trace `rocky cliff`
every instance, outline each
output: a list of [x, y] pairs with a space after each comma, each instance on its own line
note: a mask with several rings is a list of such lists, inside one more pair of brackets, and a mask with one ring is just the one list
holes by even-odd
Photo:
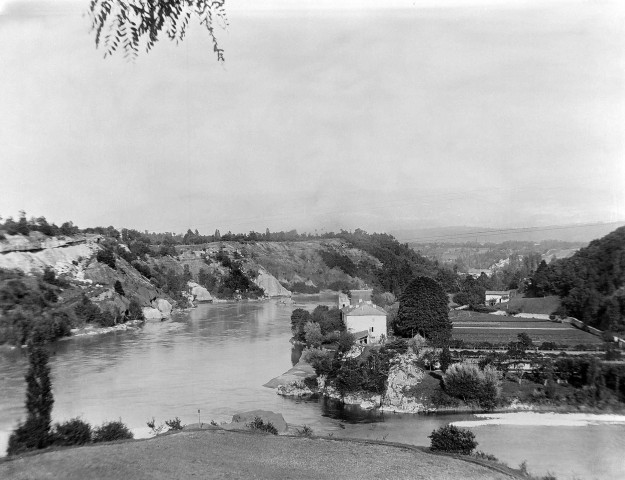
[[424, 371], [417, 365], [418, 356], [411, 351], [396, 357], [392, 360], [387, 381], [387, 387], [382, 401], [381, 410], [390, 411], [401, 413], [415, 413], [427, 410], [425, 400], [419, 393], [419, 384], [421, 384], [425, 375]]

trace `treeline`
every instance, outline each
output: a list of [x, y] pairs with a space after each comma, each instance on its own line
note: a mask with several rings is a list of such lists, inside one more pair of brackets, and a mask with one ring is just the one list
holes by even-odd
[[621, 227], [602, 238], [591, 242], [587, 247], [581, 249], [569, 258], [554, 261], [548, 264], [542, 261], [527, 283], [527, 293], [535, 296], [558, 295], [562, 301], [561, 313], [572, 316], [598, 329], [619, 332], [625, 332], [625, 227]]
[[22, 211], [17, 221], [9, 216], [3, 223], [0, 216], [0, 239], [4, 238], [3, 232], [9, 235], [28, 235], [32, 232], [39, 232], [47, 236], [70, 236], [80, 233], [80, 229], [74, 225], [71, 221], [64, 222], [60, 227], [53, 223], [49, 223], [44, 216], [27, 219], [25, 212]]

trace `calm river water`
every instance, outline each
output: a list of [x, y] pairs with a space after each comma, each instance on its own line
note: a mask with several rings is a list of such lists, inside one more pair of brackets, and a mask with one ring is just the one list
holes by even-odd
[[[289, 315], [294, 307], [268, 301], [260, 303], [213, 304], [201, 305], [190, 313], [162, 323], [148, 323], [139, 330], [78, 338], [55, 343], [51, 360], [55, 401], [52, 420], [59, 421], [79, 416], [93, 425], [120, 418], [140, 436], [147, 436], [146, 422], [153, 417], [159, 422], [179, 416], [184, 424], [197, 422], [199, 409], [202, 422], [227, 422], [235, 412], [258, 409], [281, 412], [288, 423], [299, 425], [307, 424], [319, 435], [380, 439], [429, 446], [428, 434], [440, 426], [454, 421], [472, 429], [479, 443], [478, 449], [491, 453], [512, 466], [517, 466], [526, 459], [530, 472], [537, 474], [554, 473], [561, 479], [625, 479], [625, 417], [524, 414], [506, 414], [490, 419], [472, 415], [373, 415], [353, 410], [340, 409], [321, 400], [299, 401], [284, 398], [261, 385], [292, 367]], [[27, 362], [20, 350], [0, 354], [0, 451], [4, 453], [9, 432], [25, 414], [23, 409], [25, 385], [23, 378]], [[321, 301], [308, 298], [304, 306], [311, 309]]]

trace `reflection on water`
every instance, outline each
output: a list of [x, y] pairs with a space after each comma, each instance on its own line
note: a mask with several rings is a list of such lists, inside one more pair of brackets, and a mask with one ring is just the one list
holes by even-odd
[[[52, 346], [51, 364], [54, 396], [53, 422], [79, 416], [92, 424], [120, 418], [137, 432], [146, 432], [146, 422], [153, 417], [159, 422], [178, 416], [185, 423], [197, 422], [197, 412], [200, 408], [202, 421], [229, 421], [233, 414], [244, 410], [263, 409], [281, 412], [290, 424], [311, 426], [316, 434], [356, 438], [381, 439], [429, 446], [429, 434], [439, 426], [455, 421], [477, 420], [474, 415], [402, 415], [367, 412], [321, 398], [305, 400], [285, 399], [262, 385], [291, 367], [301, 354], [290, 343], [290, 313], [296, 307], [312, 309], [321, 299], [309, 299], [310, 303], [287, 305], [270, 302], [201, 305], [186, 315], [179, 315], [166, 322], [152, 322], [135, 331], [120, 332], [59, 342]], [[550, 470], [563, 478], [625, 478], [621, 451], [625, 451], [625, 426], [601, 424], [582, 427], [564, 426], [542, 427], [498, 424], [471, 427], [476, 434], [480, 449], [492, 453], [515, 467], [526, 459], [532, 472], [543, 474]], [[4, 453], [9, 432], [24, 415], [24, 377], [27, 361], [20, 349], [0, 355], [0, 451]]]

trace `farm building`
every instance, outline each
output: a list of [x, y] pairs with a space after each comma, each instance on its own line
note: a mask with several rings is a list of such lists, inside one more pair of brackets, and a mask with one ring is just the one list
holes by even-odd
[[338, 308], [341, 309], [350, 305], [350, 300], [347, 294], [340, 292], [339, 291], [338, 298]]
[[486, 305], [490, 305], [492, 306], [496, 304], [505, 303], [509, 301], [512, 295], [512, 291], [508, 290], [509, 291], [488, 291], [488, 289], [485, 293], [485, 301]]
[[380, 343], [383, 337], [385, 338], [387, 333], [387, 313], [381, 308], [368, 301], [364, 302], [360, 302], [355, 305], [345, 307], [341, 310], [342, 318], [348, 332], [352, 333], [355, 337], [356, 343], [365, 344], [371, 344]]

